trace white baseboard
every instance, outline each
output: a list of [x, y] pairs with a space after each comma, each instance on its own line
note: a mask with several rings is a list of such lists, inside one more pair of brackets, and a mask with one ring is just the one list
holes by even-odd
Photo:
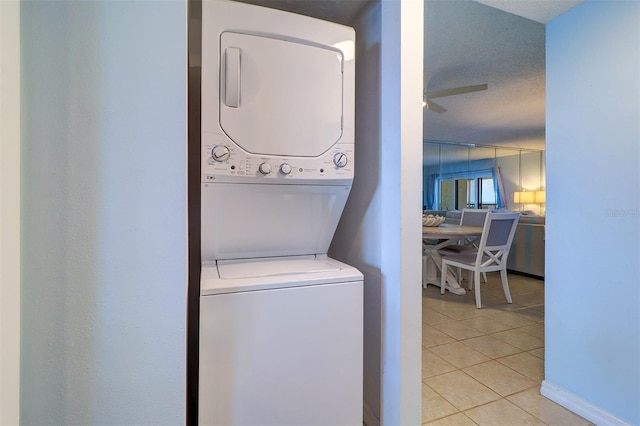
[[380, 421], [366, 403], [364, 403], [363, 406], [363, 420], [365, 425], [368, 426], [380, 426]]
[[631, 424], [604, 410], [586, 401], [572, 393], [564, 389], [543, 380], [540, 391], [542, 395], [597, 425], [616, 426], [631, 426]]

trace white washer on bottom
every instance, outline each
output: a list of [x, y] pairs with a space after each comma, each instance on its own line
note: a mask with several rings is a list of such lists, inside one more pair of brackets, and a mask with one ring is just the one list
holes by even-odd
[[201, 281], [199, 379], [199, 423], [222, 425], [362, 425], [363, 347], [363, 275], [356, 269], [323, 255], [210, 262], [203, 265]]

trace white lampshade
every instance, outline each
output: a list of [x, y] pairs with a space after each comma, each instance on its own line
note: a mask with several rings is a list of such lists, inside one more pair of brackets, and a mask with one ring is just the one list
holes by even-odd
[[535, 198], [534, 197], [535, 192], [520, 191], [522, 192], [514, 192], [514, 203], [527, 204], [534, 203]]
[[546, 191], [542, 190], [540, 191], [536, 191], [535, 194], [535, 203], [542, 204], [542, 203], [546, 203]]

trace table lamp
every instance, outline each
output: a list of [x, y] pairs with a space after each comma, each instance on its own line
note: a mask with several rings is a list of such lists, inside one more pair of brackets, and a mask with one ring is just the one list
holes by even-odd
[[[514, 192], [514, 203], [526, 204], [530, 204], [535, 202], [535, 192], [519, 191], [518, 192]], [[541, 192], [543, 191], [538, 191]]]

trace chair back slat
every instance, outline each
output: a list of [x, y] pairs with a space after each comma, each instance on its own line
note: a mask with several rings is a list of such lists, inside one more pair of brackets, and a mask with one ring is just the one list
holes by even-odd
[[504, 262], [506, 262], [515, 233], [520, 214], [518, 213], [487, 213], [481, 238], [478, 247], [478, 252], [476, 264], [486, 266], [494, 263], [500, 265]]
[[485, 222], [486, 216], [490, 210], [482, 209], [470, 209], [464, 208], [461, 217], [460, 225], [482, 227]]
[[491, 221], [486, 243], [486, 247], [500, 247], [506, 245], [508, 242], [513, 223], [515, 220], [517, 223], [517, 218], [513, 218], [509, 219], [495, 219]]

